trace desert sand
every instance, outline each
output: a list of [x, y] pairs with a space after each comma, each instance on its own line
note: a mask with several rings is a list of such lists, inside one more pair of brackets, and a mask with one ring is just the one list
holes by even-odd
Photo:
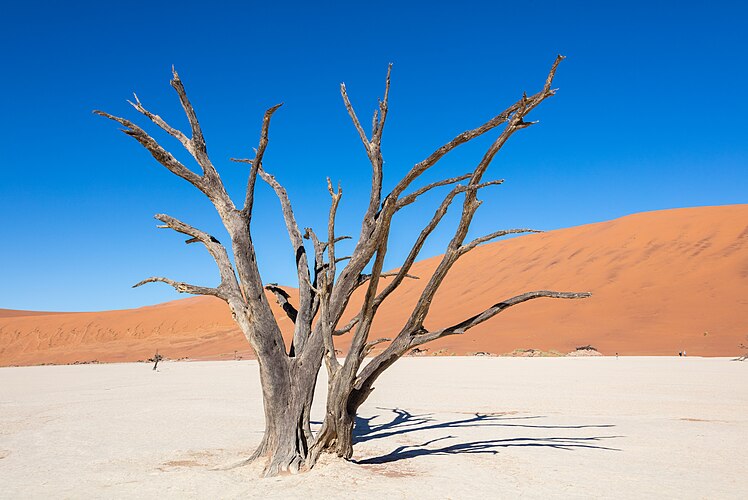
[[[403, 359], [384, 374], [371, 397], [361, 410], [353, 463], [327, 458], [309, 473], [260, 480], [258, 467], [250, 466], [226, 471], [212, 470], [244, 458], [261, 439], [263, 418], [256, 361], [163, 363], [155, 373], [149, 365], [135, 364], [0, 368], [0, 498], [158, 497], [249, 498], [479, 498], [744, 498], [748, 483], [748, 365], [723, 358], [661, 357], [527, 358], [428, 357]], [[324, 394], [319, 390], [312, 418], [321, 421]], [[324, 374], [317, 387], [325, 387]]]
[[[605, 354], [638, 355], [672, 355], [684, 349], [691, 355], [733, 356], [748, 334], [748, 204], [658, 211], [636, 214], [612, 221], [524, 236], [481, 246], [463, 257], [454, 267], [435, 298], [426, 326], [433, 329], [452, 324], [482, 310], [500, 300], [528, 290], [543, 289], [593, 292], [594, 297], [582, 301], [536, 300], [511, 309], [464, 335], [448, 337], [428, 346], [429, 353], [466, 354], [481, 352], [501, 354], [525, 347], [566, 353], [581, 345], [592, 345]], [[48, 313], [0, 310], [0, 366], [52, 363], [136, 361], [150, 358], [157, 349], [168, 358], [233, 359], [235, 354], [251, 358], [247, 342], [235, 326], [224, 303], [214, 298], [196, 297], [138, 309], [92, 313]], [[397, 332], [438, 261], [436, 257], [416, 263], [412, 272], [423, 279], [406, 281], [381, 307], [371, 335], [390, 338]], [[282, 327], [289, 333], [291, 324], [271, 299]], [[361, 292], [351, 300], [354, 306], [361, 301]], [[345, 351], [345, 337], [338, 347]], [[355, 313], [352, 307], [344, 321]]]

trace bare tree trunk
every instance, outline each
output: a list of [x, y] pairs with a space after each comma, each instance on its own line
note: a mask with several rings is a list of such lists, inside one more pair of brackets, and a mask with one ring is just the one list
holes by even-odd
[[265, 475], [272, 476], [287, 471], [295, 474], [306, 462], [313, 437], [309, 425], [309, 418], [318, 369], [304, 367], [292, 362], [285, 362], [286, 370], [279, 364], [260, 363], [260, 371], [265, 419], [265, 429], [263, 438], [257, 449], [247, 462], [259, 459], [266, 459]]
[[349, 406], [352, 385], [349, 378], [339, 372], [329, 380], [328, 388], [325, 417], [321, 428], [317, 435], [311, 452], [310, 463], [314, 464], [322, 452], [332, 453], [345, 459], [350, 459], [353, 453], [353, 432], [358, 406], [353, 407]]
[[[350, 459], [353, 453], [354, 435], [356, 416], [360, 407], [366, 400], [372, 391], [374, 381], [403, 354], [394, 353], [382, 362], [377, 370], [365, 380], [359, 380], [357, 385], [355, 371], [340, 369], [332, 378], [328, 386], [326, 412], [322, 427], [316, 438], [312, 451], [311, 462], [315, 463], [321, 453], [330, 453], [345, 459]], [[405, 352], [404, 345], [399, 351]]]

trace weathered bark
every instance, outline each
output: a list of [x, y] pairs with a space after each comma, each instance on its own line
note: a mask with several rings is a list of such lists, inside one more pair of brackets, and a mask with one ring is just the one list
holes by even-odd
[[266, 360], [260, 363], [260, 376], [263, 394], [263, 401], [265, 417], [265, 431], [261, 443], [247, 462], [260, 458], [266, 460], [265, 475], [272, 476], [284, 472], [296, 473], [306, 464], [313, 437], [310, 427], [310, 413], [319, 365], [310, 364], [308, 367], [294, 362], [292, 357], [269, 365]]
[[[423, 326], [434, 296], [451, 268], [458, 259], [481, 243], [510, 234], [538, 232], [530, 229], [514, 229], [498, 231], [465, 244], [465, 239], [474, 216], [481, 203], [477, 198], [478, 191], [485, 186], [498, 184], [502, 181], [482, 182], [482, 178], [493, 159], [513, 134], [534, 124], [524, 120], [525, 116], [547, 98], [555, 94], [551, 86], [558, 64], [563, 58], [559, 56], [554, 63], [542, 90], [529, 98], [525, 95], [506, 111], [477, 129], [463, 133], [412, 169], [383, 201], [372, 236], [374, 257], [371, 274], [366, 276], [367, 290], [359, 313], [356, 318], [350, 349], [342, 366], [328, 367], [330, 378], [326, 416], [321, 433], [313, 448], [312, 461], [322, 452], [330, 452], [347, 459], [352, 455], [353, 429], [356, 413], [373, 389], [373, 384], [384, 371], [412, 348], [448, 335], [461, 334], [512, 306], [538, 297], [567, 298], [585, 298], [588, 293], [542, 291], [526, 293], [496, 304], [490, 308], [455, 325], [430, 332]], [[369, 342], [369, 336], [374, 317], [380, 305], [408, 274], [426, 239], [440, 222], [458, 193], [464, 193], [461, 216], [453, 237], [440, 262], [417, 301], [409, 318], [400, 332], [381, 353], [364, 366], [363, 361], [373, 345], [379, 341]], [[379, 280], [384, 277], [382, 266], [387, 251], [390, 221], [395, 212], [412, 203], [423, 193], [433, 188], [450, 184], [464, 179], [469, 179], [467, 186], [457, 185], [447, 196], [432, 219], [420, 233], [411, 251], [392, 282], [379, 292]], [[451, 149], [504, 123], [505, 128], [488, 148], [474, 170], [468, 175], [436, 182], [405, 196], [400, 196], [407, 186]], [[369, 143], [358, 121], [343, 86], [343, 99], [356, 128], [365, 144], [375, 170], [381, 164], [371, 151], [380, 151], [381, 130]], [[381, 186], [373, 182], [372, 192]]]
[[[378, 376], [411, 348], [444, 336], [460, 334], [516, 304], [539, 297], [582, 298], [589, 294], [544, 291], [530, 292], [509, 299], [454, 325], [430, 331], [423, 326], [434, 296], [451, 267], [462, 255], [484, 242], [510, 234], [535, 232], [531, 229], [509, 229], [465, 242], [470, 225], [481, 202], [476, 198], [480, 189], [503, 183], [499, 180], [484, 182], [482, 178], [496, 154], [514, 133], [533, 124], [523, 118], [556, 91], [550, 87], [561, 57], [557, 57], [541, 91], [529, 97], [524, 93], [521, 99], [481, 125], [454, 137], [412, 168], [383, 196], [384, 161], [381, 144], [388, 112], [391, 64], [388, 68], [383, 96], [374, 112], [370, 136], [365, 131], [353, 107], [344, 84], [340, 86], [342, 99], [372, 166], [372, 179], [367, 210], [362, 218], [359, 238], [349, 256], [337, 257], [335, 244], [349, 237], [335, 235], [336, 214], [344, 191], [326, 180], [331, 199], [325, 242], [310, 227], [301, 233], [286, 188], [262, 166], [269, 139], [270, 120], [280, 105], [269, 108], [263, 118], [259, 143], [253, 159], [232, 159], [249, 165], [247, 188], [242, 207], [234, 206], [208, 154], [205, 139], [195, 112], [176, 71], [171, 81], [190, 124], [191, 137], [171, 126], [162, 118], [146, 109], [136, 95], [133, 107], [176, 140], [188, 151], [200, 168], [199, 174], [184, 165], [141, 128], [128, 120], [99, 111], [94, 112], [122, 124], [124, 133], [138, 141], [165, 168], [195, 186], [211, 201], [230, 237], [230, 251], [212, 236], [168, 215], [155, 215], [163, 226], [188, 236], [186, 243], [202, 243], [219, 268], [220, 284], [215, 287], [198, 286], [164, 277], [149, 277], [136, 285], [162, 281], [183, 293], [215, 296], [227, 302], [233, 317], [258, 357], [266, 426], [261, 444], [248, 460], [264, 459], [266, 476], [313, 466], [321, 452], [331, 452], [347, 459], [352, 456], [356, 412], [369, 395]], [[408, 320], [394, 339], [370, 339], [373, 320], [381, 304], [407, 278], [417, 278], [408, 273], [427, 240], [459, 195], [464, 196], [459, 224], [440, 262], [417, 301]], [[250, 231], [258, 177], [271, 187], [279, 200], [294, 259], [299, 289], [299, 304], [291, 304], [289, 294], [275, 284], [263, 286]], [[429, 223], [420, 232], [403, 265], [394, 273], [383, 272], [393, 216], [431, 190], [454, 184]], [[502, 130], [470, 173], [455, 177], [446, 177], [404, 194], [411, 185], [451, 151], [502, 126]], [[310, 428], [310, 412], [317, 376], [323, 360], [329, 375], [326, 415], [319, 434], [313, 438]], [[287, 350], [264, 291], [271, 291], [294, 326], [293, 337]], [[359, 313], [346, 325], [338, 325], [355, 289], [367, 287]], [[342, 365], [337, 358], [334, 337], [352, 334], [350, 349]], [[384, 350], [365, 365], [364, 360], [375, 345], [388, 343]], [[303, 239], [311, 240], [315, 260], [310, 264]]]
[[[311, 462], [315, 462], [322, 452], [332, 453], [347, 460], [352, 456], [354, 440], [353, 434], [355, 419], [358, 410], [374, 389], [374, 384], [382, 373], [408, 352], [414, 348], [442, 337], [464, 333], [471, 328], [493, 317], [508, 308], [526, 301], [541, 297], [573, 299], [588, 298], [590, 293], [538, 291], [523, 294], [499, 303], [476, 315], [455, 325], [432, 332], [423, 330], [399, 335], [389, 344], [385, 350], [356, 372], [343, 367], [334, 374], [328, 386], [326, 414], [321, 431], [313, 445]], [[373, 344], [385, 339], [377, 339]]]
[[325, 416], [322, 426], [317, 435], [311, 451], [310, 464], [314, 464], [322, 451], [332, 453], [345, 459], [350, 459], [353, 453], [353, 432], [357, 407], [349, 407], [350, 390], [351, 386], [346, 377], [338, 375], [329, 379]]
[[175, 218], [160, 214], [155, 217], [168, 228], [189, 236], [187, 243], [201, 242], [216, 262], [221, 278], [220, 284], [215, 288], [193, 285], [162, 277], [150, 277], [134, 286], [152, 282], [163, 282], [183, 293], [217, 296], [227, 302], [234, 318], [257, 355], [262, 386], [266, 425], [264, 437], [252, 459], [261, 458], [267, 460], [265, 471], [269, 476], [284, 471], [296, 472], [306, 460], [312, 435], [309, 424], [309, 416], [314, 388], [322, 357], [322, 348], [301, 360], [300, 355], [311, 328], [311, 299], [305, 299], [298, 310], [294, 309], [296, 329], [291, 352], [286, 351], [281, 333], [265, 295], [250, 231], [256, 177], [260, 175], [275, 189], [281, 201], [296, 257], [301, 289], [307, 292], [308, 270], [305, 258], [298, 258], [303, 252], [300, 235], [284, 189], [262, 170], [262, 159], [268, 143], [268, 133], [271, 117], [280, 105], [268, 108], [263, 120], [259, 146], [253, 160], [247, 160], [251, 165], [244, 204], [240, 210], [235, 207], [208, 155], [205, 140], [195, 112], [178, 75], [174, 70], [171, 84], [177, 93], [190, 125], [191, 137], [172, 127], [161, 117], [147, 110], [136, 96], [133, 107], [182, 144], [200, 167], [202, 174], [197, 174], [180, 162], [140, 127], [128, 120], [99, 111], [95, 113], [120, 123], [124, 133], [138, 141], [156, 160], [173, 173], [194, 185], [212, 202], [230, 237], [235, 267], [229, 258], [226, 248], [215, 238]]

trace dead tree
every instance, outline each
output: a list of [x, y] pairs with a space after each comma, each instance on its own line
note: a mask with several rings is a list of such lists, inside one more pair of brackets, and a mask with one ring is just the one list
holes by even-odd
[[[227, 302], [234, 318], [257, 355], [263, 394], [266, 429], [260, 446], [248, 460], [266, 459], [266, 475], [312, 466], [321, 452], [331, 452], [349, 459], [352, 453], [352, 431], [356, 411], [369, 395], [378, 376], [410, 349], [445, 336], [461, 334], [512, 306], [536, 298], [583, 298], [589, 293], [533, 291], [509, 298], [456, 324], [429, 331], [424, 325], [432, 300], [451, 267], [463, 255], [482, 243], [510, 234], [534, 232], [530, 229], [503, 230], [466, 242], [467, 231], [479, 206], [478, 191], [501, 182], [482, 180], [493, 158], [513, 134], [533, 124], [524, 118], [543, 101], [556, 93], [551, 84], [561, 57], [557, 57], [541, 90], [532, 96], [523, 95], [514, 104], [481, 125], [458, 135], [413, 166], [385, 197], [382, 192], [383, 171], [382, 140], [388, 112], [391, 64], [387, 72], [384, 94], [373, 116], [370, 136], [365, 131], [342, 84], [341, 95], [372, 167], [371, 191], [358, 238], [351, 255], [341, 258], [336, 254], [336, 244], [347, 237], [336, 235], [335, 221], [343, 190], [326, 180], [331, 202], [324, 241], [310, 227], [301, 232], [286, 190], [263, 166], [271, 118], [281, 104], [268, 108], [263, 119], [259, 143], [253, 159], [232, 159], [249, 165], [247, 188], [243, 204], [237, 207], [230, 198], [208, 154], [199, 122], [176, 71], [172, 82], [191, 125], [191, 137], [170, 126], [164, 119], [145, 108], [136, 96], [132, 106], [181, 143], [200, 167], [200, 175], [184, 165], [134, 122], [99, 111], [94, 112], [122, 124], [124, 133], [138, 141], [159, 163], [203, 192], [215, 207], [229, 235], [236, 269], [232, 266], [226, 247], [212, 236], [166, 214], [155, 215], [163, 226], [188, 236], [187, 243], [201, 242], [216, 262], [222, 280], [216, 288], [193, 285], [162, 277], [147, 278], [134, 286], [152, 282], [163, 282], [184, 293], [216, 296]], [[299, 297], [297, 304], [291, 304], [289, 294], [275, 284], [263, 287], [250, 231], [257, 177], [271, 186], [279, 200], [296, 263]], [[461, 195], [462, 210], [458, 226], [434, 274], [429, 279], [405, 325], [394, 339], [370, 339], [372, 322], [381, 303], [406, 279], [428, 236], [434, 231], [451, 205]], [[444, 186], [452, 186], [429, 223], [422, 229], [402, 266], [394, 273], [383, 272], [393, 216], [428, 191]], [[437, 181], [407, 193], [408, 188], [452, 150], [501, 126], [501, 131], [474, 168], [466, 174]], [[323, 360], [329, 373], [327, 411], [321, 431], [313, 437], [309, 424], [309, 413], [317, 376]], [[294, 325], [293, 335], [287, 348], [265, 294], [265, 289], [272, 293]], [[355, 290], [366, 286], [365, 297], [356, 317], [346, 325], [339, 324]], [[352, 335], [351, 347], [342, 365], [336, 357], [335, 336]], [[378, 343], [388, 343], [384, 350], [364, 365], [365, 358]], [[314, 257], [308, 258], [303, 239], [310, 240]]]
[[153, 358], [154, 362], [153, 371], [156, 371], [158, 363], [163, 359], [163, 356], [158, 353], [158, 350], [157, 350]]
[[[744, 351], [748, 351], [748, 345], [743, 343], [740, 343], [738, 347]], [[748, 354], [744, 354], [735, 359], [739, 361], [744, 361], [748, 358]], [[746, 336], [746, 340], [748, 340], [748, 336]]]

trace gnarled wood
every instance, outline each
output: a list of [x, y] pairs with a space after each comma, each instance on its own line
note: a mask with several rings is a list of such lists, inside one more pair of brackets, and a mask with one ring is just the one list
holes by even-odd
[[[194, 108], [176, 70], [171, 81], [190, 125], [190, 136], [173, 127], [160, 116], [145, 108], [136, 95], [130, 105], [186, 148], [199, 167], [200, 174], [180, 162], [146, 132], [129, 120], [98, 111], [94, 112], [122, 124], [125, 133], [138, 141], [165, 168], [194, 185], [210, 200], [230, 236], [230, 250], [212, 236], [164, 213], [156, 216], [163, 226], [190, 237], [186, 243], [202, 243], [217, 265], [221, 281], [216, 288], [198, 286], [161, 277], [148, 278], [134, 286], [152, 282], [165, 282], [180, 292], [216, 296], [226, 301], [234, 319], [257, 354], [265, 415], [265, 432], [259, 447], [247, 461], [263, 458], [267, 476], [312, 466], [321, 452], [331, 452], [345, 458], [351, 458], [356, 411], [369, 395], [378, 376], [412, 348], [448, 335], [459, 335], [515, 305], [540, 297], [573, 299], [588, 297], [588, 293], [542, 291], [528, 292], [500, 302], [455, 324], [430, 331], [423, 326], [435, 294], [457, 259], [485, 241], [512, 234], [537, 232], [531, 229], [502, 230], [465, 242], [469, 227], [480, 204], [478, 193], [485, 187], [501, 184], [502, 180], [482, 181], [492, 160], [513, 134], [535, 123], [524, 118], [555, 91], [550, 87], [561, 57], [557, 57], [540, 92], [522, 98], [481, 125], [459, 134], [414, 166], [383, 196], [384, 164], [382, 142], [388, 111], [392, 64], [388, 66], [383, 96], [373, 114], [370, 136], [364, 130], [343, 83], [340, 90], [344, 105], [371, 164], [372, 174], [368, 205], [362, 219], [359, 238], [345, 257], [339, 257], [336, 244], [349, 237], [336, 235], [336, 217], [344, 191], [326, 179], [331, 200], [324, 242], [308, 227], [302, 234], [286, 190], [263, 166], [272, 117], [281, 104], [266, 110], [254, 159], [231, 159], [249, 166], [246, 194], [240, 209], [233, 204], [208, 154], [206, 141]], [[263, 285], [252, 240], [251, 225], [258, 176], [273, 189], [279, 201], [293, 252], [299, 287], [298, 304], [291, 304], [289, 293], [276, 284]], [[441, 259], [412, 309], [409, 319], [395, 337], [370, 339], [375, 315], [384, 300], [407, 278], [418, 278], [409, 273], [427, 240], [459, 197], [463, 200], [458, 225]], [[420, 231], [401, 267], [393, 272], [383, 272], [393, 218], [402, 209], [419, 201], [422, 195], [443, 186], [452, 186], [432, 217]], [[476, 165], [467, 174], [439, 179], [404, 195], [411, 185], [454, 149], [503, 126]], [[317, 436], [311, 435], [309, 415], [318, 373], [324, 360], [329, 375], [325, 419]], [[293, 341], [287, 350], [264, 291], [271, 292], [294, 325]], [[347, 324], [338, 326], [353, 294], [359, 287], [365, 287], [362, 306]], [[343, 362], [338, 361], [334, 337], [350, 334], [351, 346]], [[310, 240], [315, 252], [311, 269], [303, 239]], [[378, 344], [385, 348], [365, 365], [364, 360]]]
[[[423, 324], [431, 306], [433, 297], [449, 271], [460, 256], [484, 242], [503, 236], [537, 231], [530, 229], [502, 230], [465, 243], [468, 229], [480, 204], [477, 195], [480, 188], [501, 183], [501, 181], [482, 182], [482, 177], [495, 156], [513, 134], [533, 124], [524, 120], [525, 116], [547, 98], [556, 92], [550, 88], [558, 65], [563, 58], [559, 56], [553, 64], [542, 90], [528, 98], [526, 94], [516, 103], [478, 128], [465, 132], [438, 149], [425, 160], [415, 165], [396, 185], [392, 192], [385, 198], [377, 215], [377, 225], [371, 232], [367, 257], [373, 261], [371, 274], [359, 276], [367, 281], [368, 287], [359, 314], [338, 332], [353, 331], [351, 347], [344, 364], [330, 374], [326, 419], [312, 450], [312, 461], [323, 451], [329, 451], [348, 459], [352, 453], [352, 429], [356, 411], [368, 396], [378, 375], [412, 348], [444, 336], [462, 333], [509, 307], [534, 298], [544, 297], [561, 298], [584, 298], [590, 294], [545, 291], [531, 292], [506, 300], [456, 325], [431, 332], [425, 329]], [[464, 197], [458, 226], [438, 266], [418, 299], [408, 320], [400, 332], [383, 351], [367, 364], [362, 366], [363, 360], [377, 341], [368, 341], [373, 319], [380, 304], [399, 286], [417, 257], [426, 239], [438, 225], [457, 196], [462, 193]], [[437, 187], [452, 184], [461, 180], [468, 180], [467, 186], [457, 185], [448, 194], [432, 218], [421, 231], [405, 261], [391, 282], [378, 294], [379, 279], [383, 279], [382, 264], [386, 255], [390, 221], [395, 212], [416, 201], [420, 195]], [[488, 148], [480, 161], [470, 174], [434, 182], [407, 195], [401, 195], [411, 183], [453, 149], [501, 125], [506, 124], [504, 129]], [[353, 113], [351, 115], [357, 130], [362, 131]], [[347, 107], [350, 103], [344, 94]]]

